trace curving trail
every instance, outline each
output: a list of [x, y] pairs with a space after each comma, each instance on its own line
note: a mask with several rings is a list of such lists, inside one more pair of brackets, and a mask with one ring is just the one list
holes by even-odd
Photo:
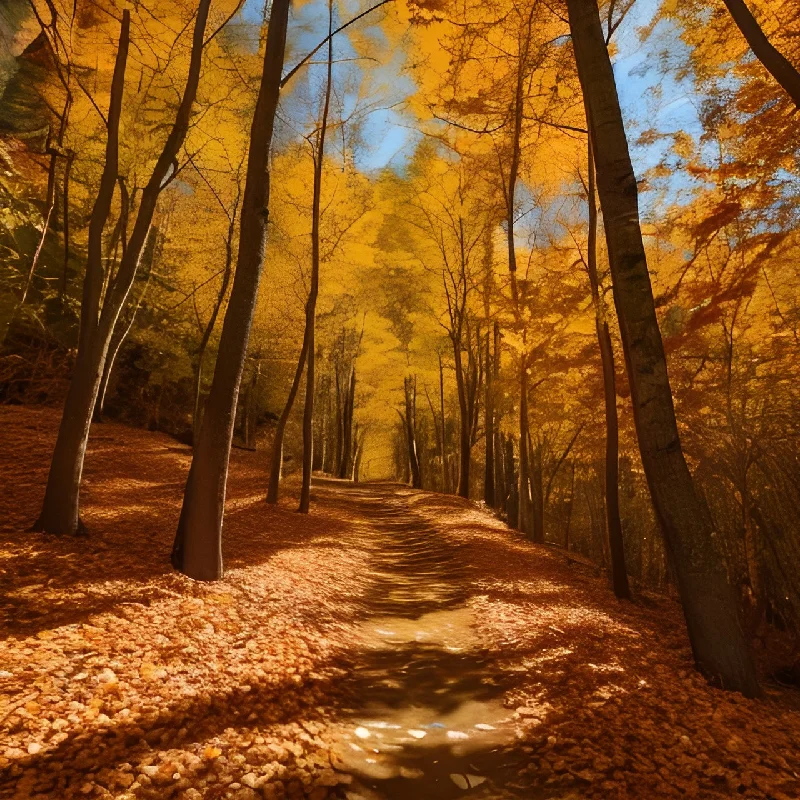
[[364, 619], [358, 630], [358, 654], [345, 684], [351, 701], [333, 754], [336, 766], [357, 778], [345, 795], [350, 800], [388, 798], [448, 799], [466, 796], [487, 798], [516, 797], [506, 786], [515, 737], [514, 713], [504, 706], [502, 682], [490, 656], [482, 650], [474, 629], [473, 611], [467, 606], [469, 578], [462, 547], [444, 538], [436, 526], [410, 508], [403, 488], [389, 484], [358, 486], [318, 480], [317, 489], [327, 503], [344, 503], [355, 516], [369, 522], [371, 592], [362, 609]]
[[0, 798], [11, 800], [427, 800], [526, 798], [530, 800], [731, 800], [798, 800], [800, 790], [800, 693], [765, 680], [766, 699], [754, 702], [711, 687], [694, 671], [679, 605], [668, 596], [638, 595], [635, 603], [618, 602], [598, 568], [556, 547], [531, 544], [471, 501], [391, 485], [315, 480], [312, 514], [299, 516], [290, 480], [280, 507], [264, 504], [264, 457], [259, 451], [233, 453], [225, 527], [226, 576], [213, 584], [199, 584], [171, 571], [168, 560], [191, 451], [168, 437], [109, 422], [92, 429], [83, 496], [90, 537], [76, 541], [24, 533], [38, 508], [59, 419], [58, 409], [0, 408], [0, 487], [0, 546]]

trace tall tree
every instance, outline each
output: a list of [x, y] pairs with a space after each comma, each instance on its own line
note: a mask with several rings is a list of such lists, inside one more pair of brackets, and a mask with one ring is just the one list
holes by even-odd
[[302, 483], [298, 511], [302, 513], [308, 513], [310, 506], [310, 488], [313, 459], [313, 420], [315, 385], [315, 340], [316, 306], [319, 290], [321, 197], [325, 142], [330, 104], [332, 85], [333, 43], [333, 0], [329, 0], [328, 9], [329, 20], [327, 66], [323, 110], [314, 151], [314, 173], [312, 215], [312, 250], [310, 287], [306, 307], [306, 335], [308, 339], [307, 351], [306, 388], [303, 423]]
[[173, 124], [141, 196], [132, 232], [117, 270], [113, 276], [104, 273], [102, 261], [102, 237], [118, 175], [119, 145], [119, 124], [129, 37], [129, 17], [123, 16], [123, 29], [112, 84], [112, 104], [109, 112], [106, 157], [100, 188], [90, 224], [86, 272], [84, 280], [78, 353], [53, 456], [41, 514], [34, 526], [36, 530], [57, 534], [76, 534], [84, 529], [79, 517], [79, 497], [84, 458], [93, 413], [112, 336], [136, 276], [160, 194], [169, 180], [176, 175], [178, 153], [186, 138], [200, 78], [206, 24], [211, 0], [200, 0], [194, 26], [188, 76]]
[[604, 482], [607, 531], [611, 561], [613, 590], [618, 598], [629, 599], [630, 594], [619, 505], [619, 425], [616, 401], [616, 380], [613, 345], [597, 268], [597, 237], [598, 217], [593, 142], [589, 134], [587, 147], [588, 159], [587, 200], [589, 213], [587, 250], [585, 264], [589, 279], [602, 369], [606, 430]]
[[288, 396], [277, 422], [273, 442], [270, 465], [270, 471], [266, 501], [272, 504], [278, 503], [279, 488], [281, 477], [283, 458], [283, 448], [286, 428], [301, 382], [304, 371], [308, 353], [309, 335], [308, 327], [306, 327], [300, 353]]
[[673, 559], [693, 653], [699, 670], [716, 684], [752, 697], [760, 693], [754, 663], [739, 622], [734, 594], [717, 547], [709, 513], [697, 493], [682, 450], [640, 226], [636, 178], [632, 166], [614, 76], [596, 0], [567, 0], [570, 28], [580, 82], [589, 112], [589, 125], [594, 141], [598, 190], [604, 221], [614, 292], [642, 461], [656, 514]]
[[221, 334], [218, 357], [185, 490], [182, 511], [172, 551], [172, 566], [189, 576], [201, 580], [217, 580], [222, 574], [221, 538], [228, 465], [238, 396], [263, 265], [268, 219], [270, 156], [275, 118], [280, 94], [290, 0], [275, 0], [272, 4], [259, 91], [251, 127], [244, 194], [241, 208], [237, 266]]

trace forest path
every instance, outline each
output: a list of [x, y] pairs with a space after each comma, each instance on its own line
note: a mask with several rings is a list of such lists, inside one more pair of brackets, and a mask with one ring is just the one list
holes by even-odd
[[226, 577], [213, 583], [194, 582], [171, 569], [168, 561], [192, 451], [169, 437], [112, 423], [93, 426], [84, 479], [84, 514], [91, 535], [77, 540], [24, 533], [38, 512], [60, 416], [59, 409], [0, 406], [0, 488], [0, 544], [0, 800], [371, 800], [523, 797], [529, 800], [731, 800], [796, 800], [800, 795], [800, 718], [797, 694], [768, 684], [766, 700], [752, 701], [712, 688], [694, 671], [679, 605], [668, 597], [638, 595], [636, 604], [617, 601], [600, 571], [554, 547], [533, 545], [471, 500], [388, 485], [315, 481], [311, 515], [296, 514], [298, 481], [289, 477], [279, 506], [265, 504], [264, 452], [233, 451], [224, 536]]
[[372, 588], [358, 632], [359, 649], [345, 687], [351, 699], [334, 753], [335, 764], [357, 778], [346, 794], [352, 800], [414, 797], [425, 800], [471, 797], [497, 798], [517, 796], [502, 788], [508, 777], [515, 738], [514, 712], [502, 703], [503, 689], [489, 655], [482, 649], [474, 627], [474, 612], [467, 606], [469, 578], [461, 546], [442, 536], [436, 525], [410, 508], [408, 490], [391, 484], [351, 485], [330, 481], [317, 481], [315, 489], [329, 503], [346, 503], [351, 513], [369, 525]]

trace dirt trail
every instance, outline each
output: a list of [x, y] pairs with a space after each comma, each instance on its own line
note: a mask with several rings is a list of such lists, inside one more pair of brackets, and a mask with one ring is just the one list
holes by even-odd
[[467, 575], [462, 548], [444, 539], [435, 526], [410, 509], [395, 485], [354, 486], [318, 482], [318, 493], [339, 493], [327, 502], [346, 502], [371, 528], [371, 561], [369, 575], [373, 583], [358, 634], [360, 656], [345, 683], [353, 700], [335, 755], [338, 765], [359, 780], [348, 792], [348, 798], [457, 798], [470, 789], [470, 797], [508, 797], [500, 788], [516, 733], [512, 712], [502, 703], [502, 689], [474, 631], [473, 612], [467, 605]]
[[765, 681], [766, 699], [754, 702], [709, 686], [694, 669], [679, 605], [670, 597], [637, 594], [636, 603], [617, 602], [599, 568], [569, 560], [559, 548], [532, 545], [472, 501], [388, 485], [352, 486], [333, 481], [316, 481], [311, 515], [296, 514], [297, 483], [287, 479], [281, 506], [264, 503], [264, 452], [233, 452], [224, 532], [225, 578], [210, 584], [197, 583], [172, 571], [168, 561], [191, 452], [168, 437], [111, 423], [93, 427], [84, 482], [84, 515], [91, 535], [78, 541], [25, 534], [38, 511], [59, 419], [58, 410], [0, 406], [0, 488], [0, 546], [0, 798], [11, 800], [413, 800], [437, 799], [624, 800], [699, 798], [703, 800], [796, 800], [800, 795], [800, 694]]

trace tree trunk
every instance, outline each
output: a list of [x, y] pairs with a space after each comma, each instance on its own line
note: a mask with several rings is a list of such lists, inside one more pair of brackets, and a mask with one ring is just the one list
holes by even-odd
[[352, 473], [353, 457], [353, 427], [354, 405], [356, 382], [356, 375], [355, 364], [352, 363], [347, 384], [347, 392], [344, 403], [342, 461], [340, 469], [339, 477], [343, 479], [348, 477]]
[[543, 544], [545, 540], [545, 521], [544, 523], [546, 500], [544, 486], [544, 472], [542, 445], [538, 440], [535, 449], [528, 438], [528, 449], [530, 488], [530, 521], [529, 532], [533, 542]]
[[506, 506], [507, 518], [509, 526], [519, 529], [519, 510], [517, 480], [517, 470], [515, 470], [514, 457], [514, 437], [509, 433], [505, 440], [504, 455], [506, 498]]
[[335, 422], [336, 428], [336, 442], [334, 466], [334, 475], [340, 475], [343, 456], [344, 438], [344, 409], [343, 388], [341, 384], [340, 366], [337, 362], [335, 366], [335, 386], [336, 408]]
[[496, 507], [495, 476], [495, 450], [493, 394], [494, 389], [493, 376], [491, 365], [491, 333], [487, 329], [485, 354], [486, 366], [484, 410], [485, 444], [484, 498], [486, 504], [490, 507]]
[[460, 337], [452, 337], [454, 351], [455, 373], [459, 405], [459, 458], [458, 495], [464, 498], [469, 498], [469, 491], [471, 456], [470, 428], [471, 424], [468, 405], [466, 380], [463, 367]]
[[81, 381], [84, 385], [69, 391], [53, 457], [41, 515], [34, 528], [45, 532], [72, 533], [79, 531], [79, 491], [88, 434], [112, 335], [133, 284], [161, 191], [185, 140], [200, 78], [205, 30], [211, 0], [200, 0], [194, 26], [188, 77], [174, 123], [142, 195], [130, 241], [125, 249], [117, 272], [104, 294], [103, 287], [108, 273], [102, 269], [102, 235], [109, 212], [118, 175], [119, 122], [129, 39], [129, 15], [123, 14], [122, 30], [112, 84], [105, 163], [97, 197], [90, 221], [86, 271], [84, 280], [78, 352], [72, 382]]
[[516, 525], [517, 529], [526, 534], [531, 535], [532, 513], [532, 507], [530, 491], [530, 453], [529, 448], [530, 434], [528, 412], [528, 386], [527, 363], [523, 352], [520, 367], [520, 383], [519, 450], [519, 467], [517, 497], [517, 516]]
[[40, 256], [48, 235], [56, 205], [56, 177], [57, 165], [59, 156], [57, 150], [50, 148], [50, 165], [48, 171], [48, 179], [46, 205], [42, 231], [34, 254], [20, 299], [19, 306], [24, 305], [39, 261]]
[[570, 547], [570, 540], [571, 524], [574, 501], [575, 479], [575, 461], [573, 458], [572, 462], [570, 486], [570, 492], [567, 509], [567, 516], [565, 528], [565, 541], [564, 545], [566, 553], [569, 553]]
[[65, 298], [68, 281], [69, 259], [70, 235], [69, 193], [71, 172], [76, 153], [70, 150], [67, 154], [64, 172], [62, 197], [63, 255], [63, 266], [60, 293], [62, 300]]
[[595, 0], [566, 0], [580, 82], [589, 110], [589, 128], [594, 139], [597, 183], [605, 225], [614, 292], [642, 461], [656, 514], [672, 555], [697, 668], [715, 684], [753, 696], [760, 694], [754, 663], [740, 625], [734, 594], [715, 544], [716, 535], [708, 511], [697, 494], [682, 450], [676, 422], [663, 345], [658, 324], [638, 214], [638, 190], [629, 153], [613, 72]]
[[233, 244], [235, 232], [236, 216], [236, 209], [229, 215], [229, 224], [225, 241], [225, 260], [222, 281], [208, 321], [204, 329], [196, 354], [193, 387], [193, 395], [194, 399], [192, 421], [192, 442], [196, 441], [199, 434], [201, 411], [201, 405], [202, 371], [204, 356], [215, 326], [230, 283], [233, 263]]
[[327, 71], [324, 105], [315, 154], [312, 211], [312, 260], [311, 285], [306, 307], [306, 328], [308, 332], [308, 344], [305, 405], [304, 409], [303, 430], [302, 484], [298, 512], [308, 514], [310, 505], [310, 489], [313, 454], [313, 419], [315, 384], [315, 326], [316, 304], [319, 288], [321, 191], [324, 160], [324, 149], [332, 85], [332, 40], [333, 0], [328, 1], [329, 20]]
[[772, 45], [746, 4], [745, 0], [723, 0], [737, 26], [747, 41], [754, 54], [773, 77], [790, 96], [798, 108], [800, 108], [800, 71], [794, 67], [790, 61]]
[[494, 479], [495, 493], [495, 507], [499, 510], [505, 510], [507, 491], [505, 486], [504, 475], [502, 434], [500, 432], [500, 426], [501, 416], [498, 410], [498, 403], [494, 393], [499, 385], [500, 363], [500, 325], [496, 321], [493, 326], [493, 359], [492, 363], [493, 401], [494, 457], [495, 475]]
[[193, 578], [204, 580], [218, 579], [222, 574], [221, 540], [227, 473], [237, 400], [262, 271], [268, 219], [269, 183], [269, 160], [283, 64], [290, 0], [273, 0], [259, 92], [251, 128], [245, 188], [242, 203], [237, 264], [220, 339], [219, 352], [187, 483], [171, 560], [175, 568]]
[[118, 172], [119, 130], [126, 64], [129, 46], [130, 12], [124, 9], [111, 88], [104, 167], [90, 219], [86, 275], [84, 281], [79, 347], [53, 454], [41, 514], [32, 529], [59, 535], [73, 535], [86, 532], [79, 515], [79, 498], [84, 459], [95, 401], [99, 387], [108, 342], [97, 342], [94, 332], [102, 282], [102, 232], [109, 215]]
[[603, 379], [606, 430], [604, 486], [607, 531], [612, 571], [612, 585], [616, 596], [621, 599], [630, 599], [630, 595], [619, 506], [619, 431], [616, 401], [616, 381], [613, 346], [603, 300], [601, 295], [597, 266], [597, 225], [598, 221], [593, 143], [591, 135], [588, 135], [588, 178], [587, 187], [589, 219], [587, 254], [586, 264], [590, 282]]
[[306, 362], [308, 350], [308, 331], [306, 330], [288, 398], [277, 423], [272, 450], [270, 472], [266, 502], [273, 504], [278, 503], [279, 487], [281, 478], [285, 429], [300, 385]]
[[354, 483], [358, 483], [360, 479], [360, 475], [364, 444], [363, 440], [364, 434], [362, 433], [361, 437], [356, 439], [356, 448], [353, 468], [352, 479]]
[[445, 401], [444, 394], [444, 375], [441, 351], [438, 353], [439, 375], [439, 393], [440, 415], [441, 437], [441, 470], [442, 492], [449, 493], [449, 485], [447, 471], [446, 440]]
[[404, 380], [405, 410], [404, 422], [408, 452], [408, 457], [411, 475], [412, 488], [419, 490], [422, 486], [421, 470], [417, 451], [416, 434], [416, 395], [415, 380], [407, 376]]
[[125, 326], [117, 325], [112, 336], [104, 367], [93, 414], [93, 422], [103, 422], [104, 412], [104, 406], [110, 379], [118, 355], [134, 324], [139, 309], [148, 289], [156, 256], [157, 244], [159, 234], [155, 225], [151, 230], [144, 256], [144, 260], [147, 264], [147, 274], [144, 286]]

